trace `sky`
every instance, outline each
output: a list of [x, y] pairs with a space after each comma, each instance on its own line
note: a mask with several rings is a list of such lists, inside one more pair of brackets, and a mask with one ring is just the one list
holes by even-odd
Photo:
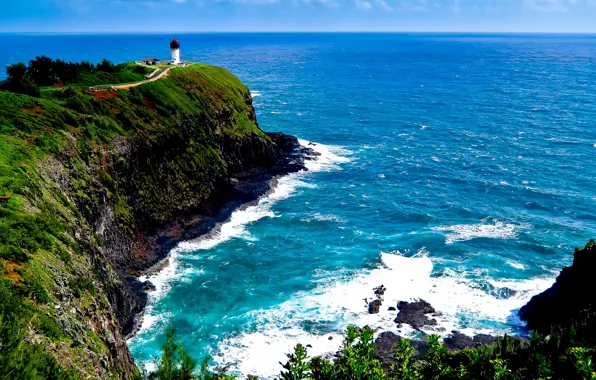
[[0, 32], [173, 32], [178, 31], [193, 32], [210, 31], [214, 32], [269, 31], [345, 31], [474, 32], [519, 32], [596, 33], [596, 0], [0, 0]]

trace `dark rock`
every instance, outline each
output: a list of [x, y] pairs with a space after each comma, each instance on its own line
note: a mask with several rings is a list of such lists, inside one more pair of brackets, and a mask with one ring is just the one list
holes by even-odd
[[382, 363], [383, 369], [388, 370], [395, 362], [394, 356], [395, 346], [403, 339], [409, 340], [415, 350], [414, 358], [422, 358], [426, 352], [428, 347], [428, 343], [417, 340], [410, 340], [406, 338], [403, 338], [398, 335], [391, 332], [384, 332], [378, 335], [375, 341], [374, 356]]
[[333, 340], [333, 336], [329, 336], [328, 339], [329, 340]]
[[397, 323], [407, 323], [417, 330], [425, 326], [430, 326], [437, 325], [437, 320], [428, 318], [426, 314], [435, 312], [435, 309], [427, 302], [423, 300], [420, 300], [415, 302], [406, 302], [402, 301], [397, 304], [399, 312], [395, 321]]
[[493, 344], [500, 338], [486, 334], [478, 334], [473, 337], [473, 339], [474, 343], [478, 346], [479, 345], [483, 345], [488, 346]]
[[[415, 349], [413, 357], [417, 359], [423, 358], [428, 348], [428, 342], [424, 340], [410, 339], [404, 338], [392, 332], [382, 332], [375, 341], [374, 355], [382, 364], [383, 370], [389, 370], [391, 366], [395, 363], [394, 354], [396, 345], [403, 339], [408, 340]], [[444, 339], [445, 345], [450, 351], [458, 351], [467, 348], [472, 348], [481, 345], [490, 345], [496, 342], [499, 338], [484, 334], [475, 335], [473, 338], [454, 330], [451, 335]], [[521, 347], [527, 347], [527, 338], [508, 338], [516, 340]]]
[[373, 289], [375, 295], [379, 296], [383, 296], [386, 290], [386, 288], [382, 285], [378, 287]]
[[399, 302], [397, 306], [400, 311], [408, 311], [413, 310], [421, 312], [425, 314], [431, 313], [435, 313], [436, 311], [427, 301], [423, 300], [419, 300], [415, 302], [407, 302], [403, 301]]
[[152, 283], [150, 281], [146, 281], [142, 283], [143, 289], [146, 291], [154, 291], [156, 290], [156, 286]]
[[387, 310], [392, 311], [396, 311], [396, 308], [392, 306], [391, 306], [387, 308], [389, 309]]
[[444, 339], [445, 346], [450, 350], [454, 351], [458, 351], [467, 348], [471, 348], [476, 346], [472, 338], [468, 336], [457, 331], [452, 331], [452, 334]]
[[[503, 338], [484, 334], [480, 334], [470, 337], [460, 332], [456, 331], [452, 331], [452, 334], [444, 339], [445, 346], [452, 351], [457, 351], [462, 350], [468, 348], [473, 348], [479, 346], [488, 346], [493, 344]], [[519, 339], [517, 338], [510, 338], [513, 339]]]
[[376, 299], [374, 300], [368, 304], [368, 310], [369, 314], [375, 314], [379, 313], [382, 302], [380, 299]]
[[596, 329], [594, 325], [594, 319], [596, 300], [596, 292], [591, 291], [594, 285], [594, 272], [596, 268], [596, 243], [592, 240], [583, 248], [576, 248], [572, 265], [563, 269], [552, 286], [545, 291], [535, 296], [524, 306], [519, 311], [519, 315], [522, 320], [526, 321], [528, 330], [535, 330], [545, 335], [550, 334], [552, 330], [565, 329], [572, 325], [573, 321], [585, 321], [583, 326], [575, 326], [582, 330], [577, 332], [583, 339], [596, 341]]

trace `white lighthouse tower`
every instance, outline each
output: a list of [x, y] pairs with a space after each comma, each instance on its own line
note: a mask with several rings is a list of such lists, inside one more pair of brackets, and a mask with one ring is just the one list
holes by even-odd
[[175, 38], [171, 41], [170, 45], [171, 53], [171, 64], [178, 64], [181, 62], [180, 57], [180, 46], [179, 41]]

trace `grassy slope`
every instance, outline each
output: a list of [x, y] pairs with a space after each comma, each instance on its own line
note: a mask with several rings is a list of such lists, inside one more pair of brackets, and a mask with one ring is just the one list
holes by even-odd
[[75, 83], [68, 83], [65, 85], [86, 86], [92, 86], [108, 84], [115, 84], [135, 82], [146, 79], [145, 75], [151, 73], [154, 69], [134, 63], [123, 63], [115, 66], [115, 73], [97, 72], [89, 73], [84, 75]]
[[[191, 67], [172, 69], [169, 77], [128, 91], [88, 93], [71, 89], [51, 89], [38, 98], [0, 91], [0, 195], [11, 195], [11, 200], [0, 209], [0, 373], [20, 373], [22, 378], [79, 375], [97, 376], [96, 365], [89, 357], [89, 351], [105, 355], [104, 332], [91, 321], [82, 332], [74, 328], [85, 324], [79, 315], [87, 310], [100, 319], [111, 317], [104, 290], [118, 279], [111, 273], [101, 275], [93, 265], [88, 252], [100, 249], [101, 241], [84, 221], [91, 217], [101, 197], [107, 196], [122, 227], [132, 232], [135, 227], [133, 207], [145, 208], [157, 220], [166, 220], [174, 210], [143, 172], [136, 173], [141, 187], [136, 204], [131, 204], [113, 182], [119, 166], [125, 167], [129, 164], [113, 150], [113, 141], [124, 138], [156, 145], [166, 138], [173, 144], [165, 154], [174, 154], [166, 164], [145, 169], [162, 171], [168, 181], [179, 181], [181, 187], [189, 179], [182, 174], [191, 171], [210, 173], [225, 171], [225, 164], [219, 151], [206, 138], [189, 141], [186, 132], [196, 136], [202, 122], [192, 131], [180, 131], [179, 116], [196, 117], [200, 121], [220, 119], [224, 113], [233, 122], [222, 132], [237, 136], [253, 135], [260, 139], [268, 139], [249, 117], [252, 109], [246, 100], [250, 97], [247, 87], [226, 70], [206, 65], [195, 65]], [[171, 153], [178, 142], [184, 142], [185, 151]], [[77, 313], [64, 311], [65, 304], [76, 309]], [[72, 373], [61, 370], [61, 366], [73, 369]], [[67, 178], [67, 184], [60, 183], [60, 178]], [[205, 137], [213, 131], [204, 130]]]

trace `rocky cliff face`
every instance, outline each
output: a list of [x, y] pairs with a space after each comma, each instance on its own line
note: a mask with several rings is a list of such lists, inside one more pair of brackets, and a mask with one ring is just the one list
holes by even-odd
[[[22, 304], [43, 321], [39, 323], [9, 311], [0, 318], [28, 328], [22, 338], [41, 355], [74, 376], [105, 378], [112, 376], [131, 378], [136, 370], [124, 337], [134, 331], [138, 315], [145, 306], [146, 296], [135, 276], [162, 259], [177, 242], [204, 232], [226, 218], [234, 208], [263, 194], [273, 176], [303, 169], [303, 153], [296, 139], [282, 134], [267, 134], [258, 128], [249, 90], [229, 72], [212, 66], [199, 65], [171, 71], [170, 77], [126, 91], [89, 93], [71, 90], [49, 89], [39, 99], [0, 91], [0, 190], [11, 197], [1, 209], [0, 235], [0, 299]], [[25, 370], [3, 358], [11, 351], [26, 349], [3, 340], [0, 345], [0, 369]], [[41, 238], [26, 246], [17, 243], [20, 235], [33, 236]], [[23, 220], [36, 220], [28, 225]]]
[[582, 248], [575, 248], [573, 264], [569, 267], [564, 268], [551, 288], [535, 296], [524, 306], [520, 309], [519, 314], [522, 320], [526, 321], [528, 329], [537, 331], [543, 334], [576, 334], [581, 336], [584, 341], [596, 343], [596, 328], [594, 324], [596, 313], [596, 295], [593, 291], [594, 277], [594, 268], [596, 268], [596, 243], [592, 239]]

